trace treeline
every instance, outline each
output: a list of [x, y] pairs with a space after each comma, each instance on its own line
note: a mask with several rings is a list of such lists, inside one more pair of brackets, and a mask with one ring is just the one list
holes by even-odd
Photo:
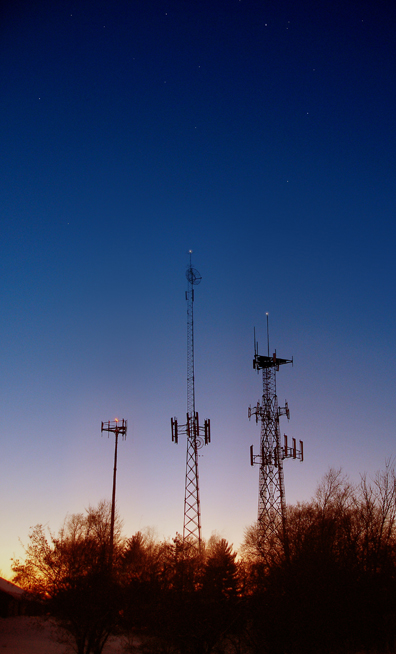
[[247, 530], [245, 540], [238, 555], [225, 539], [213, 537], [203, 544], [200, 552], [177, 536], [171, 541], [160, 541], [151, 534], [138, 532], [130, 538], [122, 537], [121, 520], [116, 519], [113, 557], [109, 553], [110, 531], [110, 505], [104, 502], [82, 514], [69, 516], [57, 536], [39, 525], [31, 530], [23, 561], [13, 561], [14, 581], [28, 591], [57, 621], [78, 654], [100, 654], [108, 638], [115, 634], [123, 634], [130, 652], [174, 654], [275, 654], [394, 652], [396, 646], [396, 481], [394, 470], [388, 466], [372, 482], [363, 477], [355, 487], [338, 471], [329, 471], [310, 502], [287, 507], [287, 544], [281, 527], [270, 547], [260, 537], [260, 530], [256, 524]]

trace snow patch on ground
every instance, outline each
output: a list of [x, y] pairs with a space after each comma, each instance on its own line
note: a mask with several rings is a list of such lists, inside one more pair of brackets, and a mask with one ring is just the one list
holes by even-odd
[[[74, 651], [67, 644], [59, 642], [59, 637], [55, 623], [50, 619], [34, 617], [20, 616], [7, 618], [0, 618], [0, 654], [70, 654]], [[121, 638], [115, 638], [106, 644], [102, 654], [125, 654], [124, 645], [124, 640]]]

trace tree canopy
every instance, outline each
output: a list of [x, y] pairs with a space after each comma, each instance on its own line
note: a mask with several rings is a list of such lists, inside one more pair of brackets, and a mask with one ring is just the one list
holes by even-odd
[[77, 514], [67, 517], [57, 536], [39, 524], [30, 531], [28, 544], [25, 549], [25, 561], [13, 561], [14, 581], [36, 599], [44, 603], [63, 629], [71, 638], [78, 654], [100, 654], [108, 638], [115, 630], [119, 621], [119, 607], [120, 595], [117, 580], [117, 570], [124, 546], [120, 534], [120, 520], [117, 521], [115, 542], [116, 564], [113, 571], [109, 565], [110, 524], [111, 508], [109, 503], [101, 502], [97, 508], [89, 507], [85, 514]]
[[131, 651], [176, 654], [285, 654], [383, 652], [395, 652], [396, 634], [396, 479], [394, 470], [389, 465], [371, 481], [363, 475], [359, 484], [353, 486], [340, 470], [330, 470], [321, 482], [312, 500], [287, 507], [288, 557], [282, 545], [283, 531], [277, 535], [278, 550], [269, 559], [256, 525], [250, 526], [238, 555], [224, 538], [213, 536], [198, 549], [177, 534], [173, 540], [159, 540], [151, 531], [137, 532], [128, 538], [123, 537], [119, 517], [116, 521], [113, 560], [109, 563], [110, 506], [105, 501], [81, 514], [69, 516], [57, 535], [40, 525], [31, 530], [23, 561], [13, 561], [14, 581], [42, 602], [70, 637], [78, 654], [100, 654], [110, 635], [118, 633], [129, 635]]

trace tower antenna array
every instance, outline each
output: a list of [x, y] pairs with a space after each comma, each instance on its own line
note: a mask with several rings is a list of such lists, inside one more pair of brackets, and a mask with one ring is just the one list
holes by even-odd
[[188, 543], [200, 549], [201, 543], [201, 521], [199, 487], [198, 458], [198, 450], [210, 443], [210, 419], [205, 420], [204, 425], [200, 427], [198, 413], [195, 409], [195, 384], [194, 361], [194, 321], [193, 317], [194, 287], [200, 283], [202, 278], [200, 274], [192, 265], [191, 256], [193, 251], [189, 250], [189, 265], [186, 271], [186, 275], [188, 282], [188, 289], [185, 296], [187, 301], [187, 405], [186, 424], [179, 425], [176, 418], [171, 418], [172, 442], [178, 443], [179, 434], [186, 434], [187, 440], [185, 488], [183, 534], [183, 541]]
[[280, 434], [279, 421], [280, 417], [284, 415], [290, 418], [289, 406], [285, 400], [285, 407], [279, 407], [276, 389], [276, 373], [281, 365], [293, 363], [293, 359], [289, 360], [278, 358], [275, 351], [273, 355], [269, 356], [269, 329], [267, 312], [267, 356], [259, 355], [258, 350], [258, 344], [254, 335], [254, 352], [253, 367], [257, 372], [262, 371], [262, 400], [254, 407], [248, 409], [248, 417], [255, 415], [257, 424], [260, 420], [261, 429], [259, 454], [253, 454], [253, 445], [250, 449], [250, 465], [259, 464], [258, 529], [259, 546], [263, 555], [272, 559], [277, 549], [280, 534], [285, 554], [288, 557], [288, 545], [286, 523], [286, 508], [283, 465], [284, 459], [289, 458], [303, 460], [303, 442], [299, 441], [299, 450], [293, 437], [291, 447], [285, 434], [282, 447]]

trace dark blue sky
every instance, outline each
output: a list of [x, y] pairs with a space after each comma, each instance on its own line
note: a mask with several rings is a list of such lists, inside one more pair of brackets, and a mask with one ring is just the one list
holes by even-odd
[[101, 420], [129, 419], [129, 436], [120, 447], [118, 501], [128, 535], [148, 525], [169, 537], [182, 530], [185, 442], [174, 448], [170, 439], [170, 416], [184, 417], [186, 402], [186, 270], [189, 249], [203, 278], [195, 302], [197, 409], [212, 422], [212, 444], [201, 453], [200, 470], [203, 533], [208, 537], [214, 529], [238, 547], [245, 527], [256, 518], [258, 471], [249, 467], [249, 446], [259, 440], [259, 428], [247, 421], [247, 406], [260, 398], [261, 382], [252, 369], [254, 325], [265, 349], [265, 311], [270, 313], [270, 342], [282, 358], [294, 356], [295, 366], [278, 375], [279, 400], [288, 399], [292, 419], [281, 430], [305, 442], [305, 464], [285, 462], [286, 496], [290, 502], [309, 499], [328, 466], [340, 466], [357, 481], [361, 472], [372, 474], [395, 454], [395, 266], [394, 262], [396, 54], [394, 34], [396, 7], [386, 2], [312, 0], [299, 2], [244, 0], [25, 1], [4, 2], [1, 11], [1, 106], [0, 379], [1, 443], [0, 472], [1, 512], [0, 567], [7, 574], [8, 561], [33, 524], [48, 522], [56, 530], [67, 512], [77, 512], [111, 494], [113, 443], [99, 437]]

